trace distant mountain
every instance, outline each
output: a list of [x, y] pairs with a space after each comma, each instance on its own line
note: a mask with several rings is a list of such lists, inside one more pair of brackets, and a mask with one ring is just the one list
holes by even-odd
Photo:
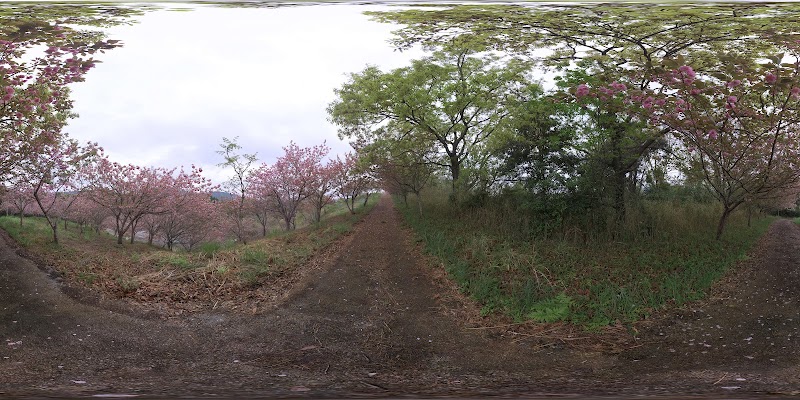
[[223, 200], [228, 200], [236, 197], [235, 195], [228, 192], [218, 191], [214, 191], [212, 192], [211, 193], [211, 197], [214, 199], [222, 201]]

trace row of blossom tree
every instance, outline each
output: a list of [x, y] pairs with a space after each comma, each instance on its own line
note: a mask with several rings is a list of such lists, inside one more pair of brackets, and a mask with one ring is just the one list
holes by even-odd
[[121, 245], [127, 235], [132, 243], [138, 234], [152, 244], [156, 241], [171, 249], [178, 243], [189, 250], [204, 241], [224, 239], [232, 233], [238, 240], [245, 241], [254, 234], [247, 228], [257, 221], [264, 236], [268, 233], [270, 221], [278, 219], [286, 230], [295, 229], [298, 212], [307, 210], [313, 222], [319, 222], [328, 206], [337, 198], [342, 198], [350, 211], [355, 212], [355, 199], [373, 187], [368, 174], [359, 172], [355, 156], [351, 154], [324, 162], [329, 150], [325, 145], [302, 148], [292, 142], [274, 164], [262, 164], [244, 178], [250, 189], [244, 198], [243, 225], [238, 222], [239, 198], [215, 199], [211, 193], [218, 188], [202, 175], [202, 169], [192, 166], [190, 171], [120, 164], [95, 155], [102, 150], [91, 145], [75, 153], [91, 155], [77, 160], [71, 160], [56, 168], [60, 171], [57, 180], [49, 180], [14, 169], [11, 174], [13, 183], [5, 188], [3, 203], [7, 209], [19, 214], [21, 224], [24, 214], [38, 214], [46, 219], [53, 232], [53, 241], [58, 242], [58, 222], [63, 219], [65, 227], [70, 220], [79, 225], [82, 233], [87, 229], [113, 231]]
[[[263, 235], [267, 233], [268, 216], [280, 218], [287, 230], [295, 228], [297, 214], [301, 206], [309, 206], [313, 211], [313, 221], [319, 221], [324, 208], [337, 196], [344, 198], [351, 211], [356, 197], [370, 185], [367, 175], [356, 172], [356, 159], [352, 155], [322, 163], [330, 150], [325, 145], [302, 149], [293, 143], [285, 148], [285, 154], [272, 165], [264, 165], [240, 178], [255, 189], [251, 193], [243, 194], [235, 206], [232, 201], [212, 201], [211, 192], [216, 188], [202, 174], [202, 170], [193, 166], [190, 171], [120, 164], [103, 157], [101, 148], [95, 143], [80, 144], [63, 131], [68, 119], [74, 117], [68, 85], [83, 80], [86, 73], [95, 65], [94, 54], [118, 46], [115, 41], [85, 41], [87, 36], [56, 24], [45, 24], [38, 28], [37, 35], [25, 35], [12, 41], [0, 39], [0, 175], [3, 205], [20, 214], [20, 223], [24, 214], [38, 214], [44, 217], [51, 229], [53, 241], [58, 242], [59, 221], [73, 221], [83, 228], [112, 229], [121, 245], [126, 234], [132, 240], [144, 233], [151, 244], [157, 239], [169, 249], [178, 244], [190, 249], [202, 241], [224, 238], [226, 232], [235, 232], [238, 239], [246, 240], [247, 230], [229, 228], [231, 220], [241, 229], [253, 214], [261, 224]], [[42, 56], [30, 57], [30, 50], [43, 44], [48, 45]], [[236, 218], [228, 218], [232, 209]]]
[[246, 217], [253, 216], [260, 227], [262, 237], [267, 235], [269, 221], [273, 218], [280, 220], [286, 231], [295, 229], [298, 212], [304, 208], [310, 212], [312, 222], [320, 222], [325, 208], [338, 198], [342, 199], [351, 213], [355, 213], [355, 200], [362, 194], [369, 196], [369, 190], [375, 187], [374, 181], [366, 170], [362, 168], [353, 153], [327, 160], [330, 150], [325, 144], [303, 148], [292, 142], [283, 149], [285, 153], [272, 164], [263, 163], [253, 169], [256, 158], [254, 154], [237, 154], [240, 147], [235, 140], [224, 139], [220, 153], [227, 161], [219, 165], [231, 167], [236, 173], [227, 186], [239, 196], [228, 202], [226, 213], [230, 221], [229, 230], [239, 240], [245, 243], [249, 235]]

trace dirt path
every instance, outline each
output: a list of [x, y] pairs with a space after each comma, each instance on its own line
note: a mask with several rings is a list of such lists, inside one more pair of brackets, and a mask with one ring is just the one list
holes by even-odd
[[710, 300], [660, 320], [643, 330], [642, 337], [648, 344], [624, 355], [624, 360], [636, 363], [640, 372], [670, 380], [677, 370], [691, 382], [713, 382], [712, 386], [736, 392], [747, 391], [800, 394], [800, 246], [800, 227], [788, 220], [779, 220], [772, 225], [745, 262], [719, 286]]
[[356, 229], [348, 244], [329, 264], [308, 275], [291, 296], [278, 309], [258, 315], [201, 313], [180, 319], [143, 318], [81, 303], [64, 294], [58, 284], [27, 260], [0, 243], [0, 339], [0, 395], [122, 394], [315, 396], [391, 395], [584, 394], [788, 393], [800, 389], [796, 335], [800, 320], [796, 310], [800, 277], [800, 229], [787, 221], [776, 223], [742, 273], [732, 279], [717, 300], [641, 328], [637, 347], [621, 354], [587, 353], [557, 345], [540, 346], [502, 329], [469, 329], [453, 310], [459, 305], [439, 296], [446, 289], [435, 283], [433, 270], [422, 262], [387, 197]]

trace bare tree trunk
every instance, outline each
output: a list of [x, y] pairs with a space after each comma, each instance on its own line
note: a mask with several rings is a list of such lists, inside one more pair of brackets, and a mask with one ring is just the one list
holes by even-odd
[[727, 223], [728, 218], [733, 210], [727, 206], [726, 205], [718, 223], [715, 240], [720, 240], [721, 237], [725, 227]]
[[53, 240], [55, 244], [58, 244], [57, 226], [57, 222], [51, 225], [53, 236]]
[[[247, 241], [245, 237], [244, 226], [244, 217], [242, 212], [241, 209], [237, 215], [237, 224], [236, 228], [237, 230], [236, 234], [238, 239], [240, 240], [242, 244], [247, 244]], [[240, 207], [243, 208], [243, 205]]]

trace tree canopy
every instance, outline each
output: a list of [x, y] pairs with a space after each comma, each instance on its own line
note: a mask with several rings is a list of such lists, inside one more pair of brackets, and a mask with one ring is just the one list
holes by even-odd
[[399, 134], [399, 139], [435, 144], [440, 156], [434, 162], [449, 169], [454, 188], [462, 183], [462, 170], [477, 158], [488, 138], [503, 128], [511, 107], [519, 101], [524, 88], [531, 84], [527, 77], [530, 65], [517, 59], [504, 60], [492, 55], [479, 56], [466, 49], [454, 52], [436, 52], [432, 56], [413, 61], [410, 66], [383, 73], [376, 67], [369, 67], [351, 77], [336, 93], [338, 97], [328, 108], [332, 122], [339, 126], [340, 137], [353, 139], [355, 148], [362, 147], [390, 134]]

